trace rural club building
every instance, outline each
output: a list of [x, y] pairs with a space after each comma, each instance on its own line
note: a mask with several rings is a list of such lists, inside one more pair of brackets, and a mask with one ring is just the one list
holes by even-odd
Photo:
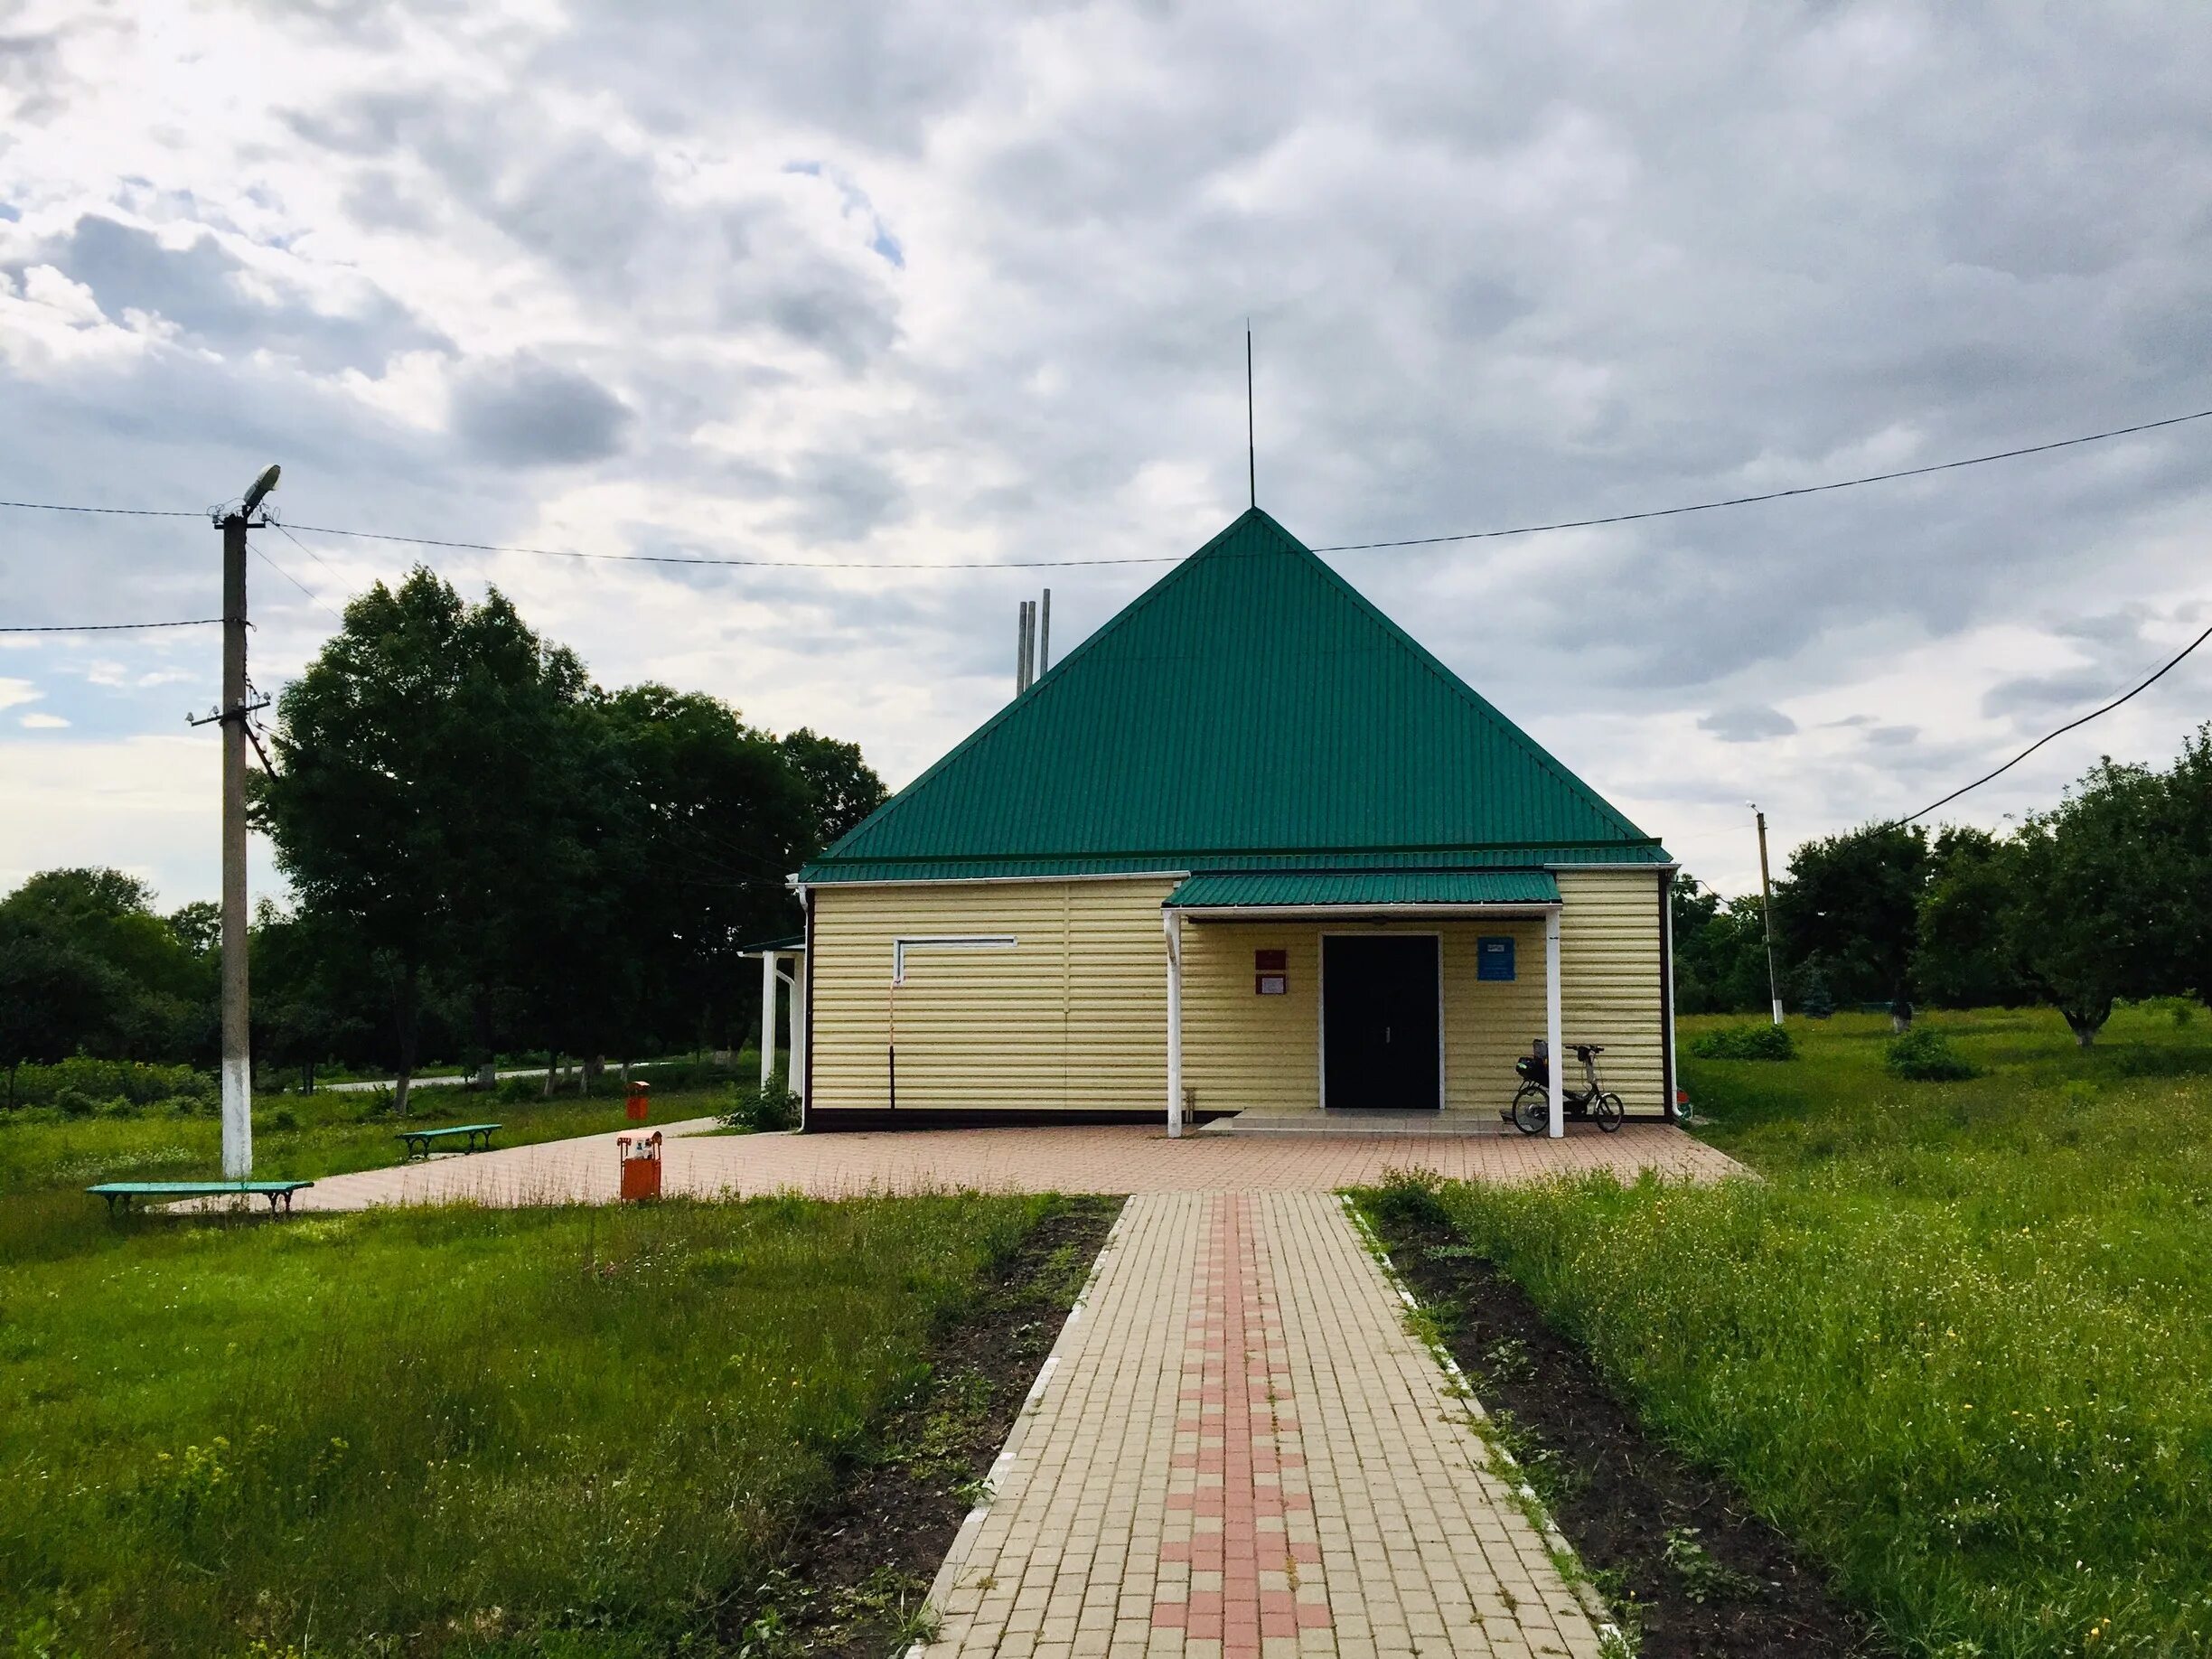
[[798, 876], [807, 934], [783, 945], [795, 995], [793, 1073], [809, 1129], [992, 1122], [1165, 1120], [1172, 1130], [1223, 1114], [1393, 1111], [1498, 1115], [1518, 1086], [1514, 1060], [1547, 1037], [1552, 1055], [1602, 1043], [1604, 1079], [1634, 1115], [1664, 1115], [1674, 1101], [1667, 852], [1551, 757], [1264, 512], [1253, 509], [1191, 556]]

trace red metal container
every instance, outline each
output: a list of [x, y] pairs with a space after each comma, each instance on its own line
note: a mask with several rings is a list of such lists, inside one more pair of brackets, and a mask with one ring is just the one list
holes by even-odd
[[657, 1130], [645, 1137], [617, 1136], [617, 1143], [620, 1158], [620, 1198], [627, 1203], [657, 1198], [661, 1195], [661, 1158], [662, 1135]]
[[633, 1080], [628, 1083], [625, 1108], [627, 1119], [633, 1122], [645, 1122], [649, 1113], [649, 1085], [646, 1082]]

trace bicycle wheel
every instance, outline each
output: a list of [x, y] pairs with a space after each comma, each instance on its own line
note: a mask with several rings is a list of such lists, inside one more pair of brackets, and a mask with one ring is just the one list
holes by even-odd
[[1591, 1103], [1590, 1113], [1603, 1132], [1616, 1132], [1622, 1125], [1625, 1116], [1625, 1107], [1619, 1096], [1608, 1092], [1598, 1095]]
[[1523, 1083], [1514, 1097], [1512, 1111], [1513, 1122], [1523, 1134], [1532, 1135], [1540, 1134], [1549, 1124], [1549, 1092], [1543, 1085], [1531, 1082]]

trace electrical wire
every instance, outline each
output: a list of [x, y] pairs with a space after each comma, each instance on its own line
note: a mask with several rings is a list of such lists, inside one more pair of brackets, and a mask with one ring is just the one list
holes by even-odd
[[[1836, 492], [2035, 455], [2212, 418], [2210, 408], [2001, 451], [1791, 488], [1601, 516], [1421, 537], [1314, 547], [1316, 553], [1361, 552], [1437, 546], [1637, 522]], [[1040, 559], [931, 561], [916, 560], [829, 561], [669, 554], [612, 553], [430, 538], [347, 528], [302, 524], [295, 528], [313, 533], [429, 548], [601, 561], [701, 567], [830, 570], [945, 570], [1097, 567], [1180, 563], [1181, 555]], [[197, 517], [198, 513], [179, 511], [102, 508], [58, 503], [0, 501], [0, 508], [161, 517]]]
[[0, 626], [0, 633], [73, 633], [145, 630], [218, 624], [226, 620], [221, 617], [157, 622], [68, 625]]
[[2007, 772], [2048, 743], [2122, 706], [2159, 680], [2212, 637], [2210, 626], [2152, 674], [2112, 701], [2050, 732], [1991, 772], [1908, 816], [1881, 827], [1885, 829], [1900, 828], [1912, 823]]
[[313, 603], [342, 624], [344, 620], [343, 616], [262, 549], [249, 541], [248, 545], [257, 557], [300, 591]]
[[206, 515], [200, 510], [151, 510], [17, 501], [0, 501], [0, 509], [11, 509], [105, 515], [172, 518], [180, 517], [200, 518]]
[[1995, 453], [1819, 483], [1682, 505], [1586, 519], [1401, 539], [1315, 547], [1316, 553], [1363, 551], [1428, 546], [1615, 525], [1777, 501], [1926, 475], [2041, 454], [2212, 417], [2209, 409]]

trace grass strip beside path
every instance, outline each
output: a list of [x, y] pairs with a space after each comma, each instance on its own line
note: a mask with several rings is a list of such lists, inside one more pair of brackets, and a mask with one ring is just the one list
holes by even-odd
[[818, 1504], [889, 1404], [920, 1385], [931, 1339], [1055, 1201], [944, 1195], [833, 1204], [792, 1199], [607, 1209], [398, 1211], [253, 1226], [162, 1221], [118, 1233], [109, 1248], [0, 1268], [0, 1652], [214, 1654], [377, 1652], [605, 1655], [717, 1650], [708, 1634], [774, 1563], [793, 1517]]
[[2199, 1030], [2142, 1017], [2088, 1056], [2074, 1052], [2053, 1016], [1994, 1014], [1941, 1020], [1985, 1075], [1955, 1084], [1904, 1083], [1882, 1073], [1875, 1021], [1795, 1027], [1804, 1057], [1787, 1064], [1711, 1063], [1686, 1067], [1693, 1098], [1719, 1120], [1711, 1134], [1767, 1176], [1704, 1187], [1598, 1179], [1524, 1188], [1452, 1186], [1442, 1200], [1457, 1233], [1526, 1289], [1553, 1326], [1583, 1344], [1616, 1391], [1664, 1439], [1730, 1477], [1767, 1515], [1831, 1565], [1840, 1590], [1871, 1612], [1906, 1652], [1960, 1658], [2070, 1654], [2182, 1654], [2212, 1651], [2212, 1085]]

